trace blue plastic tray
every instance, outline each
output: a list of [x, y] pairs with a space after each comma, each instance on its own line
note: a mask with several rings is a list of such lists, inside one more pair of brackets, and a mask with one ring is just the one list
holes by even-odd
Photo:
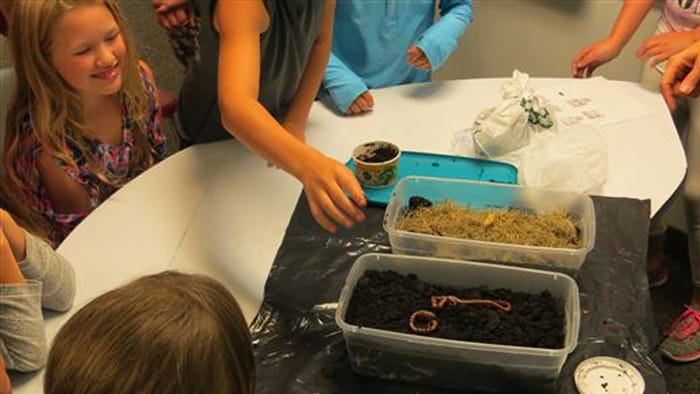
[[[517, 168], [510, 164], [506, 163], [488, 160], [464, 157], [407, 151], [402, 151], [399, 161], [399, 172], [397, 182], [407, 176], [426, 176], [430, 177], [473, 180], [509, 184], [517, 184], [518, 178]], [[364, 188], [368, 203], [376, 205], [387, 205], [395, 184], [382, 188]], [[345, 164], [354, 172], [355, 166], [351, 157]]]

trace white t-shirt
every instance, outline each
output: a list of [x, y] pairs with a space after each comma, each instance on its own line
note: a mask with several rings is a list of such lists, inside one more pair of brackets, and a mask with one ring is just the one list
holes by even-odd
[[700, 0], [666, 0], [664, 8], [657, 28], [659, 32], [678, 32], [691, 30], [700, 25]]

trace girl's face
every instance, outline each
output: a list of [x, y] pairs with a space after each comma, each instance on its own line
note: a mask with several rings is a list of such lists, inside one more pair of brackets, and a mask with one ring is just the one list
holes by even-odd
[[53, 32], [53, 42], [51, 58], [51, 62], [61, 77], [80, 94], [83, 99], [95, 98], [114, 94], [118, 92], [122, 85], [122, 69], [126, 51], [125, 45], [118, 25], [107, 7], [102, 4], [79, 6], [67, 12], [59, 18], [58, 22]]

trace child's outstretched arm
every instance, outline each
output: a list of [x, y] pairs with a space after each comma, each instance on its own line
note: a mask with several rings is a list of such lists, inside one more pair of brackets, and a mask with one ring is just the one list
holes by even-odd
[[695, 42], [700, 39], [700, 25], [694, 29], [689, 31], [672, 31], [656, 35], [649, 38], [638, 48], [637, 55], [641, 61], [645, 63], [650, 60], [653, 66], [668, 59], [669, 57], [678, 53], [690, 46]]
[[[312, 214], [319, 224], [332, 233], [337, 230], [336, 223], [348, 228], [365, 217], [357, 206], [364, 206], [366, 202], [363, 192], [352, 172], [343, 165], [304, 143], [282, 127], [258, 101], [260, 67], [260, 35], [270, 21], [262, 1], [222, 1], [217, 4], [215, 19], [220, 35], [218, 90], [222, 121], [225, 128], [240, 141], [251, 149], [298, 179], [302, 182]], [[319, 40], [330, 40], [333, 11], [330, 7], [326, 14]], [[308, 114], [307, 104], [297, 103], [296, 114], [304, 111]], [[300, 97], [307, 97], [305, 89]], [[328, 2], [328, 7], [334, 6], [333, 2]], [[314, 69], [321, 64], [317, 61]], [[351, 197], [354, 203], [345, 194]]]
[[416, 44], [409, 49], [409, 64], [417, 68], [437, 70], [457, 48], [459, 39], [464, 33], [472, 21], [472, 0], [440, 0], [440, 19], [421, 35]]
[[653, 6], [654, 0], [625, 0], [614, 25], [607, 38], [589, 45], [585, 47], [574, 56], [571, 63], [571, 71], [573, 77], [580, 78], [586, 78], [590, 77], [595, 69], [617, 57], [621, 51], [634, 34], [645, 17]]

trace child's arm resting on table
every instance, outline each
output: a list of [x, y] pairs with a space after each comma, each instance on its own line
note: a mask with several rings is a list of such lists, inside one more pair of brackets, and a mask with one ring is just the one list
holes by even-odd
[[[348, 228], [365, 217], [355, 204], [362, 206], [366, 203], [362, 190], [351, 171], [341, 164], [307, 145], [282, 127], [258, 101], [260, 68], [260, 55], [259, 36], [266, 28], [269, 19], [261, 1], [252, 2], [222, 1], [217, 3], [215, 18], [220, 35], [218, 90], [222, 121], [225, 128], [247, 147], [294, 176], [302, 182], [312, 214], [323, 227], [332, 232], [336, 231], [336, 222]], [[315, 92], [308, 94], [310, 86], [301, 87], [293, 104], [295, 121], [304, 112], [307, 117]], [[326, 13], [321, 34], [324, 40], [331, 32], [333, 8]], [[313, 74], [322, 62], [312, 60], [313, 70], [303, 76], [307, 83], [313, 79]], [[350, 201], [345, 192], [349, 194], [356, 204]], [[310, 100], [306, 104], [298, 100]]]
[[[323, 80], [323, 84], [322, 89], [326, 90], [331, 101], [329, 104], [334, 105], [341, 113], [348, 114], [354, 114], [358, 111], [351, 110], [352, 106], [361, 95], [366, 92], [369, 94], [369, 89], [363, 80], [349, 68], [336, 56], [331, 51]], [[373, 99], [369, 103], [365, 101], [356, 104], [360, 113], [368, 111], [373, 107]], [[321, 101], [328, 101], [322, 92]]]
[[7, 369], [25, 372], [39, 369], [44, 365], [47, 352], [47, 346], [44, 334], [43, 318], [41, 308], [41, 282], [32, 280], [25, 281], [19, 269], [18, 265], [4, 231], [0, 227], [0, 356], [5, 362]]
[[417, 43], [417, 47], [423, 52], [429, 63], [427, 68], [437, 70], [457, 48], [459, 39], [464, 33], [472, 21], [472, 0], [440, 0], [440, 11], [441, 15], [440, 19], [422, 34]]

